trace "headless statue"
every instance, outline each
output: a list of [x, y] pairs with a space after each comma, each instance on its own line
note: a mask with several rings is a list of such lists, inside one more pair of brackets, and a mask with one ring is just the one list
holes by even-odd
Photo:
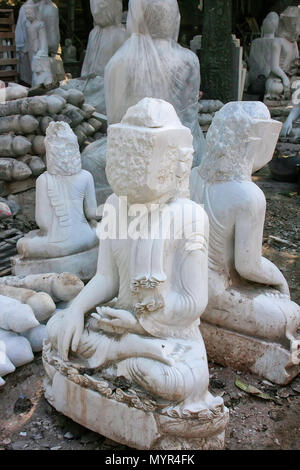
[[[167, 413], [176, 412], [181, 416], [190, 412], [200, 413], [206, 410], [217, 410], [222, 404], [222, 399], [211, 395], [207, 390], [209, 377], [205, 349], [199, 329], [199, 318], [207, 304], [207, 262], [208, 220], [202, 208], [188, 199], [189, 194], [188, 181], [193, 156], [192, 136], [190, 130], [182, 126], [172, 105], [161, 100], [144, 98], [141, 102], [129, 109], [121, 123], [109, 127], [107, 151], [107, 176], [114, 193], [107, 201], [100, 231], [100, 248], [97, 274], [75, 299], [69, 308], [53, 316], [47, 327], [52, 349], [65, 361], [69, 358], [73, 367], [84, 367], [96, 369], [100, 375], [108, 369], [116, 377], [121, 376], [152, 395]], [[106, 238], [106, 225], [111, 220], [116, 221], [116, 233]], [[144, 208], [139, 219], [141, 231], [137, 234], [133, 229], [141, 204]], [[185, 212], [186, 216], [178, 220], [177, 215]], [[148, 209], [152, 220], [148, 226]], [[128, 223], [128, 229], [123, 225], [124, 217]], [[122, 197], [127, 200], [122, 206]]]
[[38, 178], [36, 184], [36, 222], [40, 230], [32, 231], [19, 241], [17, 245], [18, 253], [25, 258], [51, 258], [62, 257], [88, 250], [97, 245], [97, 237], [93, 222], [96, 218], [96, 202], [92, 175], [81, 169], [81, 158], [77, 138], [67, 123], [61, 122], [53, 122], [48, 126], [45, 140], [47, 164], [47, 171]]
[[266, 98], [269, 99], [282, 99], [280, 98], [290, 99], [291, 95], [291, 86], [297, 72], [297, 68], [299, 60], [299, 53], [297, 41], [300, 33], [300, 12], [298, 7], [288, 7], [280, 16], [278, 33], [278, 37], [272, 42], [272, 50], [271, 71], [266, 83]]
[[207, 136], [207, 153], [200, 167], [193, 170], [191, 177], [191, 196], [198, 204], [203, 204], [210, 221], [209, 268], [209, 300], [207, 309], [202, 318], [208, 323], [235, 332], [269, 342], [277, 343], [292, 351], [298, 347], [297, 330], [300, 325], [300, 307], [290, 300], [289, 290], [286, 280], [278, 268], [261, 254], [266, 205], [265, 196], [256, 184], [251, 181], [251, 175], [267, 164], [272, 158], [282, 124], [271, 119], [267, 107], [259, 102], [233, 102], [226, 105], [216, 115]]

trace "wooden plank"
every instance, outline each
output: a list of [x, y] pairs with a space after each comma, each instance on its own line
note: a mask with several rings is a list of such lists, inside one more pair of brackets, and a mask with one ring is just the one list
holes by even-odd
[[0, 24], [9, 25], [14, 24], [14, 19], [9, 17], [5, 18], [1, 17], [3, 18], [0, 17]]
[[14, 37], [14, 33], [12, 32], [0, 32], [0, 40], [1, 38], [4, 39], [13, 39]]
[[0, 69], [0, 77], [4, 78], [7, 77], [15, 76], [17, 75], [17, 71], [15, 70], [7, 70], [1, 71]]
[[1, 45], [0, 43], [0, 52], [7, 52], [11, 51], [12, 52], [16, 52], [16, 47], [13, 45], [5, 46], [7, 45]]
[[17, 59], [13, 58], [14, 59], [2, 59], [0, 56], [0, 67], [4, 66], [13, 65], [17, 65]]

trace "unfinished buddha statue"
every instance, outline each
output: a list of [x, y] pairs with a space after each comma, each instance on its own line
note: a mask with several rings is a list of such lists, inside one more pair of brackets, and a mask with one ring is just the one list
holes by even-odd
[[296, 366], [299, 362], [297, 350], [300, 343], [297, 331], [300, 325], [300, 307], [290, 300], [288, 284], [278, 267], [262, 256], [262, 243], [266, 206], [265, 196], [256, 184], [251, 181], [251, 174], [266, 165], [272, 158], [282, 124], [271, 119], [267, 108], [262, 102], [233, 102], [227, 104], [216, 115], [207, 136], [207, 151], [201, 166], [193, 170], [191, 177], [191, 198], [204, 206], [210, 221], [209, 268], [209, 299], [208, 306], [203, 316], [202, 330], [211, 356], [222, 363], [254, 372], [278, 383], [285, 383], [291, 380], [299, 370]]
[[272, 43], [272, 50], [271, 71], [266, 83], [266, 98], [278, 100], [282, 98], [289, 99], [291, 98], [291, 85], [297, 74], [297, 70], [299, 59], [299, 53], [297, 41], [300, 33], [300, 11], [298, 7], [288, 7], [280, 16], [278, 32], [278, 36]]
[[[208, 220], [202, 208], [188, 199], [189, 192], [188, 183], [193, 153], [191, 132], [181, 124], [172, 105], [161, 100], [145, 98], [127, 111], [121, 123], [110, 126], [108, 130], [107, 159], [107, 176], [114, 193], [106, 202], [103, 221], [99, 229], [100, 244], [97, 274], [71, 304], [69, 308], [56, 314], [47, 325], [50, 341], [45, 347], [44, 362], [48, 377], [46, 384], [46, 396], [56, 408], [82, 424], [100, 433], [137, 448], [177, 449], [222, 448], [227, 415], [221, 398], [212, 396], [208, 391], [209, 376], [205, 349], [199, 329], [199, 319], [207, 304], [207, 262]], [[110, 382], [119, 381], [118, 398], [110, 390]], [[105, 231], [111, 221], [115, 229]], [[89, 371], [86, 379], [82, 374], [84, 369]], [[126, 414], [126, 426], [120, 424]], [[70, 366], [73, 372], [63, 375]], [[152, 398], [145, 401], [142, 396]]]
[[250, 92], [253, 86], [255, 87], [260, 77], [263, 76], [265, 81], [269, 76], [271, 71], [272, 57], [272, 52], [275, 35], [278, 29], [279, 23], [279, 15], [275, 12], [270, 12], [263, 21], [261, 32], [262, 36], [252, 41], [249, 59], [248, 61], [249, 69], [248, 80]]
[[86, 171], [81, 169], [81, 158], [77, 138], [67, 123], [61, 122], [53, 122], [48, 126], [45, 140], [47, 164], [47, 171], [37, 179], [36, 188], [36, 222], [40, 230], [31, 232], [19, 241], [17, 247], [19, 254], [26, 258], [49, 258], [62, 257], [90, 249], [97, 244], [96, 228], [92, 226], [92, 222], [96, 217], [96, 204], [93, 180], [92, 176]]

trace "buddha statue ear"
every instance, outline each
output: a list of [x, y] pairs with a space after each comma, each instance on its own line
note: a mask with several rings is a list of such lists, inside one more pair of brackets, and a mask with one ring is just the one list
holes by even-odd
[[178, 149], [178, 159], [176, 171], [177, 184], [178, 194], [179, 197], [189, 197], [189, 180], [193, 159], [194, 150], [193, 147], [182, 147]]
[[279, 136], [282, 126], [281, 122], [269, 119], [271, 120], [257, 120], [255, 124], [255, 137], [259, 139], [259, 143], [256, 147], [256, 150], [254, 154], [253, 173], [264, 167], [267, 163], [271, 160], [274, 153]]

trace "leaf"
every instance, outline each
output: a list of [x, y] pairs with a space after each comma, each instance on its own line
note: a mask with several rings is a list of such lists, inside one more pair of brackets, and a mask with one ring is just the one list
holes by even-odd
[[276, 401], [275, 399], [266, 393], [263, 392], [254, 386], [245, 384], [242, 382], [237, 378], [236, 379], [235, 384], [237, 387], [245, 392], [263, 399], [266, 400], [271, 400]]

